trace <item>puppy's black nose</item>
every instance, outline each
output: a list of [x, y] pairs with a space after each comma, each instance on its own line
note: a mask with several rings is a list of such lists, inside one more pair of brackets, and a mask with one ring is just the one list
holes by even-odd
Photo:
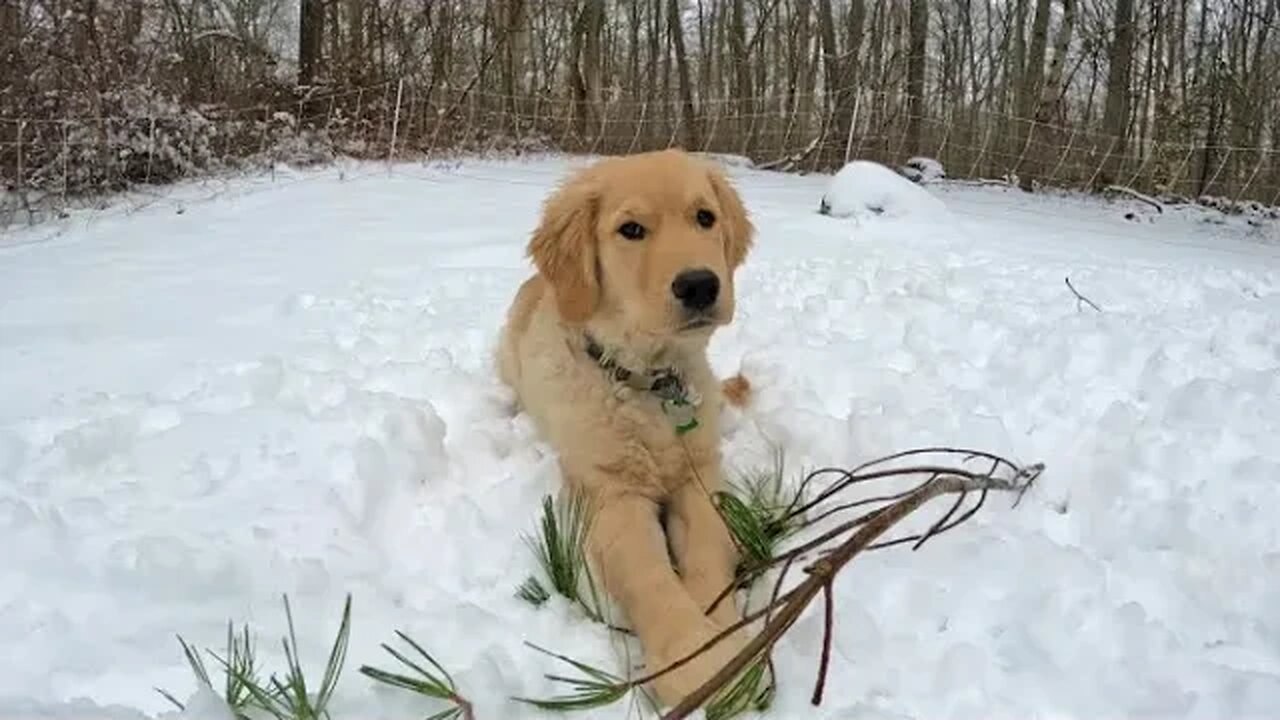
[[716, 302], [720, 287], [719, 277], [712, 271], [705, 269], [683, 271], [676, 276], [672, 283], [672, 293], [688, 310], [705, 310]]

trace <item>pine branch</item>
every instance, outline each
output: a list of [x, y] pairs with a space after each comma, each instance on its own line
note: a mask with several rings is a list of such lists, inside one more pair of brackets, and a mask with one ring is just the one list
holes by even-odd
[[410, 691], [426, 697], [450, 702], [451, 706], [431, 716], [427, 720], [473, 720], [472, 703], [459, 693], [452, 677], [430, 654], [404, 632], [396, 631], [396, 635], [435, 669], [431, 670], [412, 660], [403, 653], [384, 643], [380, 646], [403, 665], [412, 671], [411, 675], [390, 672], [366, 665], [359, 669], [360, 673], [380, 683]]
[[[587, 560], [585, 545], [590, 524], [589, 505], [585, 495], [573, 491], [567, 499], [557, 503], [550, 495], [544, 497], [542, 514], [537, 534], [524, 536], [525, 543], [533, 552], [553, 591], [581, 607], [588, 617], [598, 622], [604, 622], [601, 610], [601, 600]], [[517, 596], [536, 606], [542, 605], [550, 596], [550, 591], [535, 577], [529, 577], [517, 590]]]
[[[223, 656], [207, 649], [206, 652], [222, 666], [225, 678], [221, 697], [237, 720], [247, 720], [256, 715], [252, 710], [265, 712], [280, 720], [320, 720], [328, 717], [328, 706], [340, 675], [347, 651], [350, 629], [351, 596], [347, 595], [341, 622], [327, 661], [318, 691], [313, 697], [307, 691], [307, 682], [298, 660], [297, 644], [288, 597], [283, 597], [288, 625], [288, 637], [281, 640], [288, 665], [284, 681], [273, 675], [264, 682], [259, 679], [256, 657], [248, 626], [244, 626], [240, 635], [235, 634], [233, 623], [228, 623], [226, 645]], [[184, 655], [198, 683], [212, 689], [213, 685], [204, 662], [194, 648], [179, 636]], [[182, 711], [186, 708], [168, 691], [157, 689], [160, 694]]]
[[272, 674], [263, 685], [252, 676], [229, 666], [229, 670], [252, 699], [254, 705], [280, 720], [328, 720], [328, 705], [342, 670], [349, 641], [351, 609], [351, 596], [347, 595], [341, 621], [317, 692], [313, 697], [307, 690], [306, 676], [301, 667], [291, 609], [286, 595], [284, 601], [289, 636], [281, 640], [286, 660], [287, 672], [283, 681]]

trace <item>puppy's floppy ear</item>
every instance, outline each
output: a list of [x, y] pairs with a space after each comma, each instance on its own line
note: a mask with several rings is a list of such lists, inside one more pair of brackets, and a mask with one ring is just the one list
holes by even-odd
[[599, 285], [596, 272], [596, 241], [595, 224], [598, 196], [595, 186], [585, 174], [580, 174], [564, 184], [545, 201], [540, 221], [528, 244], [527, 251], [538, 270], [552, 288], [561, 317], [568, 322], [583, 322], [594, 312], [599, 300]]
[[709, 164], [708, 169], [709, 180], [721, 209], [721, 219], [726, 237], [726, 256], [730, 268], [736, 268], [744, 261], [753, 244], [755, 229], [740, 197], [721, 168]]

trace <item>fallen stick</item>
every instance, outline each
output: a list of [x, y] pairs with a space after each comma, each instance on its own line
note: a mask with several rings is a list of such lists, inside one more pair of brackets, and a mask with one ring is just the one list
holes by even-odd
[[[830, 587], [835, 577], [843, 567], [892, 527], [929, 501], [944, 494], [978, 492], [997, 490], [1024, 491], [1043, 469], [1043, 465], [1034, 465], [1006, 483], [997, 479], [955, 475], [936, 477], [892, 504], [875, 512], [859, 530], [828, 554], [805, 568], [808, 578], [777, 601], [782, 608], [750, 642], [714, 676], [686, 697], [661, 719], [680, 720], [693, 713], [758, 657], [770, 650], [799, 617], [820, 591], [826, 593], [830, 604]], [[828, 604], [827, 625], [824, 631], [824, 658], [815, 687], [813, 705], [820, 703], [827, 668], [826, 659], [833, 615]], [[725, 632], [689, 656], [693, 657], [717, 642]], [[676, 663], [644, 680], [648, 681], [682, 664]], [[1021, 486], [1015, 483], [1022, 478], [1026, 480]], [[931, 530], [938, 530], [942, 526], [936, 523]]]

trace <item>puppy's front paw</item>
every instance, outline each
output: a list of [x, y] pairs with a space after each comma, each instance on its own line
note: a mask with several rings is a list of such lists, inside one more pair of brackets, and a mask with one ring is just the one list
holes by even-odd
[[[745, 627], [720, 640], [713, 646], [704, 650], [695, 657], [653, 681], [652, 686], [662, 703], [669, 706], [674, 705], [709, 680], [746, 646], [748, 638]], [[695, 652], [723, 630], [714, 623], [706, 618], [690, 630], [679, 635], [650, 655], [647, 670], [651, 672], [657, 672]]]

